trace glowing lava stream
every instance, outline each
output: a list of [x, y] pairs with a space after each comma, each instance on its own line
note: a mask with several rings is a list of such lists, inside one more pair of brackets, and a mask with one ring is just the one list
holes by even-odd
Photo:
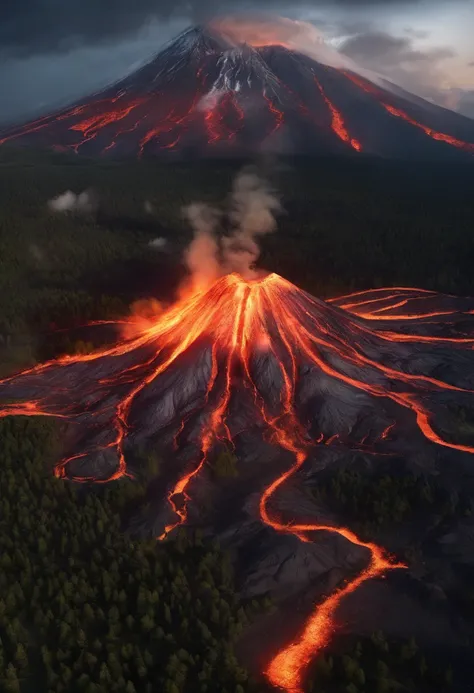
[[282, 111], [275, 105], [264, 90], [263, 95], [269, 111], [274, 118], [274, 123], [272, 128], [268, 135], [269, 137], [279, 130], [284, 124], [284, 115]]
[[[447, 441], [434, 429], [427, 398], [430, 393], [473, 392], [433, 377], [401, 371], [375, 359], [377, 341], [386, 351], [386, 342], [392, 342], [405, 355], [410, 346], [397, 346], [398, 342], [431, 340], [463, 344], [464, 339], [409, 335], [377, 331], [375, 320], [397, 319], [386, 312], [418, 297], [414, 288], [361, 292], [338, 299], [348, 307], [370, 311], [372, 322], [311, 297], [274, 273], [256, 281], [246, 281], [234, 274], [223, 277], [209, 288], [180, 301], [153, 321], [141, 324], [136, 316], [128, 321], [129, 337], [115, 345], [87, 355], [68, 356], [39, 365], [0, 381], [0, 397], [18, 401], [0, 406], [0, 417], [15, 415], [54, 416], [84, 424], [101, 415], [113, 432], [109, 442], [83, 450], [56, 465], [55, 475], [88, 482], [93, 478], [68, 473], [68, 466], [97, 452], [114, 451], [118, 462], [117, 469], [101, 483], [128, 475], [124, 446], [130, 432], [141, 422], [131, 422], [131, 409], [153, 383], [159, 383], [153, 396], [160, 398], [160, 377], [174, 367], [186, 381], [186, 368], [194, 368], [182, 362], [192, 348], [211, 357], [205, 371], [206, 384], [198, 410], [206, 416], [199, 435], [200, 456], [194, 467], [183, 472], [169, 491], [168, 500], [178, 519], [165, 527], [159, 539], [165, 539], [175, 527], [187, 521], [188, 487], [207, 463], [215, 444], [222, 440], [234, 445], [230, 413], [235, 387], [254, 402], [249, 424], [262, 423], [271, 442], [291, 454], [294, 462], [262, 492], [259, 505], [260, 520], [277, 532], [290, 533], [307, 543], [313, 541], [317, 532], [331, 532], [367, 550], [368, 563], [361, 573], [319, 604], [294, 642], [280, 651], [267, 667], [266, 674], [271, 683], [290, 693], [302, 693], [305, 673], [311, 660], [326, 646], [337, 626], [336, 612], [342, 600], [365, 581], [402, 566], [375, 544], [361, 541], [350, 529], [281, 517], [274, 504], [280, 489], [300, 470], [314, 445], [334, 443], [339, 434], [335, 432], [324, 442], [322, 433], [313, 439], [297, 414], [297, 391], [303, 366], [373, 397], [384, 398], [413, 412], [420, 432], [434, 444], [473, 454], [474, 447]], [[385, 441], [395, 424], [391, 423], [378, 433], [377, 441]], [[188, 414], [177, 426], [175, 442], [184, 435]], [[266, 397], [267, 387], [276, 388], [280, 398]], [[430, 292], [418, 292], [428, 299], [435, 295]], [[26, 401], [25, 392], [31, 392], [30, 401]], [[58, 387], [57, 383], [67, 382], [67, 387]], [[411, 320], [421, 315], [409, 314]]]
[[[274, 514], [270, 513], [268, 505], [273, 495], [305, 462], [309, 446], [305, 432], [298, 419], [294, 410], [295, 388], [297, 375], [295, 358], [288, 340], [279, 329], [280, 335], [287, 350], [291, 363], [290, 374], [280, 360], [284, 386], [282, 403], [283, 407], [281, 415], [276, 418], [271, 419], [265, 411], [264, 402], [261, 398], [262, 416], [269, 425], [272, 432], [273, 441], [294, 455], [295, 459], [293, 466], [279, 477], [266, 488], [260, 499], [260, 515], [264, 523], [270, 526], [277, 531], [290, 533], [307, 542], [306, 533], [324, 531], [336, 533], [353, 543], [368, 549], [370, 553], [370, 563], [358, 577], [352, 580], [321, 603], [309, 619], [299, 637], [275, 656], [268, 666], [265, 673], [271, 684], [290, 693], [303, 693], [303, 677], [309, 664], [328, 643], [335, 630], [335, 613], [342, 599], [355, 590], [366, 580], [377, 577], [391, 569], [407, 567], [394, 561], [376, 544], [362, 542], [350, 529], [333, 527], [314, 523], [285, 523]], [[248, 329], [245, 336], [247, 348], [251, 341], [252, 330]], [[257, 401], [259, 397], [257, 389], [253, 383]], [[245, 370], [249, 376], [248, 366]], [[279, 319], [284, 316], [280, 312]]]
[[[237, 101], [232, 91], [228, 91], [216, 98], [216, 102], [210, 106], [205, 115], [204, 120], [207, 132], [208, 142], [211, 145], [221, 141], [233, 141], [244, 124], [244, 113]], [[232, 113], [237, 122], [236, 127], [232, 127], [226, 124], [226, 116], [229, 117]]]
[[314, 80], [319, 90], [321, 95], [331, 114], [331, 128], [340, 139], [350, 145], [355, 151], [362, 151], [362, 144], [356, 139], [351, 137], [348, 132], [341, 113], [328, 98], [321, 84], [315, 76]]
[[380, 105], [391, 115], [399, 118], [407, 122], [411, 125], [421, 130], [428, 136], [437, 141], [441, 141], [470, 153], [474, 153], [474, 143], [469, 143], [433, 129], [420, 123], [410, 116], [404, 111], [384, 101], [381, 93], [373, 84], [351, 72], [341, 70], [342, 73], [357, 86], [367, 93], [375, 97]]

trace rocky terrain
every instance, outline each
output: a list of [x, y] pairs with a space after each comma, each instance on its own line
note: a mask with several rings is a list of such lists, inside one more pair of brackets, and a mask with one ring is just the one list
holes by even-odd
[[[389, 635], [408, 632], [439, 646], [448, 638], [451, 649], [463, 648], [473, 628], [466, 605], [458, 600], [458, 591], [472, 576], [474, 454], [474, 301], [409, 289], [374, 290], [323, 303], [275, 274], [247, 282], [235, 274], [222, 277], [207, 290], [191, 295], [147, 323], [131, 317], [116, 344], [90, 354], [66, 357], [34, 367], [0, 382], [1, 416], [17, 414], [59, 417], [65, 423], [64, 458], [56, 464], [55, 475], [77, 482], [102, 482], [143, 473], [143, 461], [157, 454], [160, 462], [149, 484], [148, 503], [131, 519], [130, 530], [165, 540], [181, 525], [197, 528], [232, 552], [243, 596], [250, 598], [269, 594], [280, 608], [255, 631], [283, 648], [268, 666], [269, 680], [289, 691], [298, 690], [312, 651], [316, 653], [336, 628], [364, 634], [382, 626]], [[275, 619], [287, 624], [275, 634]]]

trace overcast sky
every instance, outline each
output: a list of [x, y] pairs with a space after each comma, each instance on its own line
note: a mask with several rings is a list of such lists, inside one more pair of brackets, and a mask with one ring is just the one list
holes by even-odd
[[468, 0], [294, 0], [290, 3], [272, 0], [134, 0], [0, 0], [0, 122], [22, 120], [77, 99], [123, 76], [156, 53], [160, 46], [187, 26], [219, 13], [255, 10], [271, 12], [313, 22], [333, 45], [363, 66], [374, 69], [415, 93], [474, 117], [474, 1]]

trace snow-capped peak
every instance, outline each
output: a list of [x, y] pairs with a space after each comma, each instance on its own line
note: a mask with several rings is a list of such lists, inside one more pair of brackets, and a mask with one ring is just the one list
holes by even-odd
[[217, 61], [218, 75], [213, 84], [214, 90], [240, 91], [245, 83], [250, 87], [258, 85], [262, 88], [277, 93], [279, 89], [279, 81], [257, 50], [246, 44], [240, 44], [222, 52]]

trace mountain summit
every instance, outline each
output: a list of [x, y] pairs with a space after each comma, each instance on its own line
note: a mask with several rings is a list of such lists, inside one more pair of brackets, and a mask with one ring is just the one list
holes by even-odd
[[392, 158], [433, 159], [459, 158], [472, 159], [474, 152], [474, 121], [413, 96], [379, 77], [365, 72], [327, 45], [313, 26], [289, 20], [245, 22], [227, 19], [204, 26], [191, 27], [168, 44], [149, 62], [128, 76], [103, 90], [63, 110], [0, 133], [0, 144], [11, 143], [69, 151], [90, 156], [245, 156], [260, 152], [307, 154], [369, 154]]

